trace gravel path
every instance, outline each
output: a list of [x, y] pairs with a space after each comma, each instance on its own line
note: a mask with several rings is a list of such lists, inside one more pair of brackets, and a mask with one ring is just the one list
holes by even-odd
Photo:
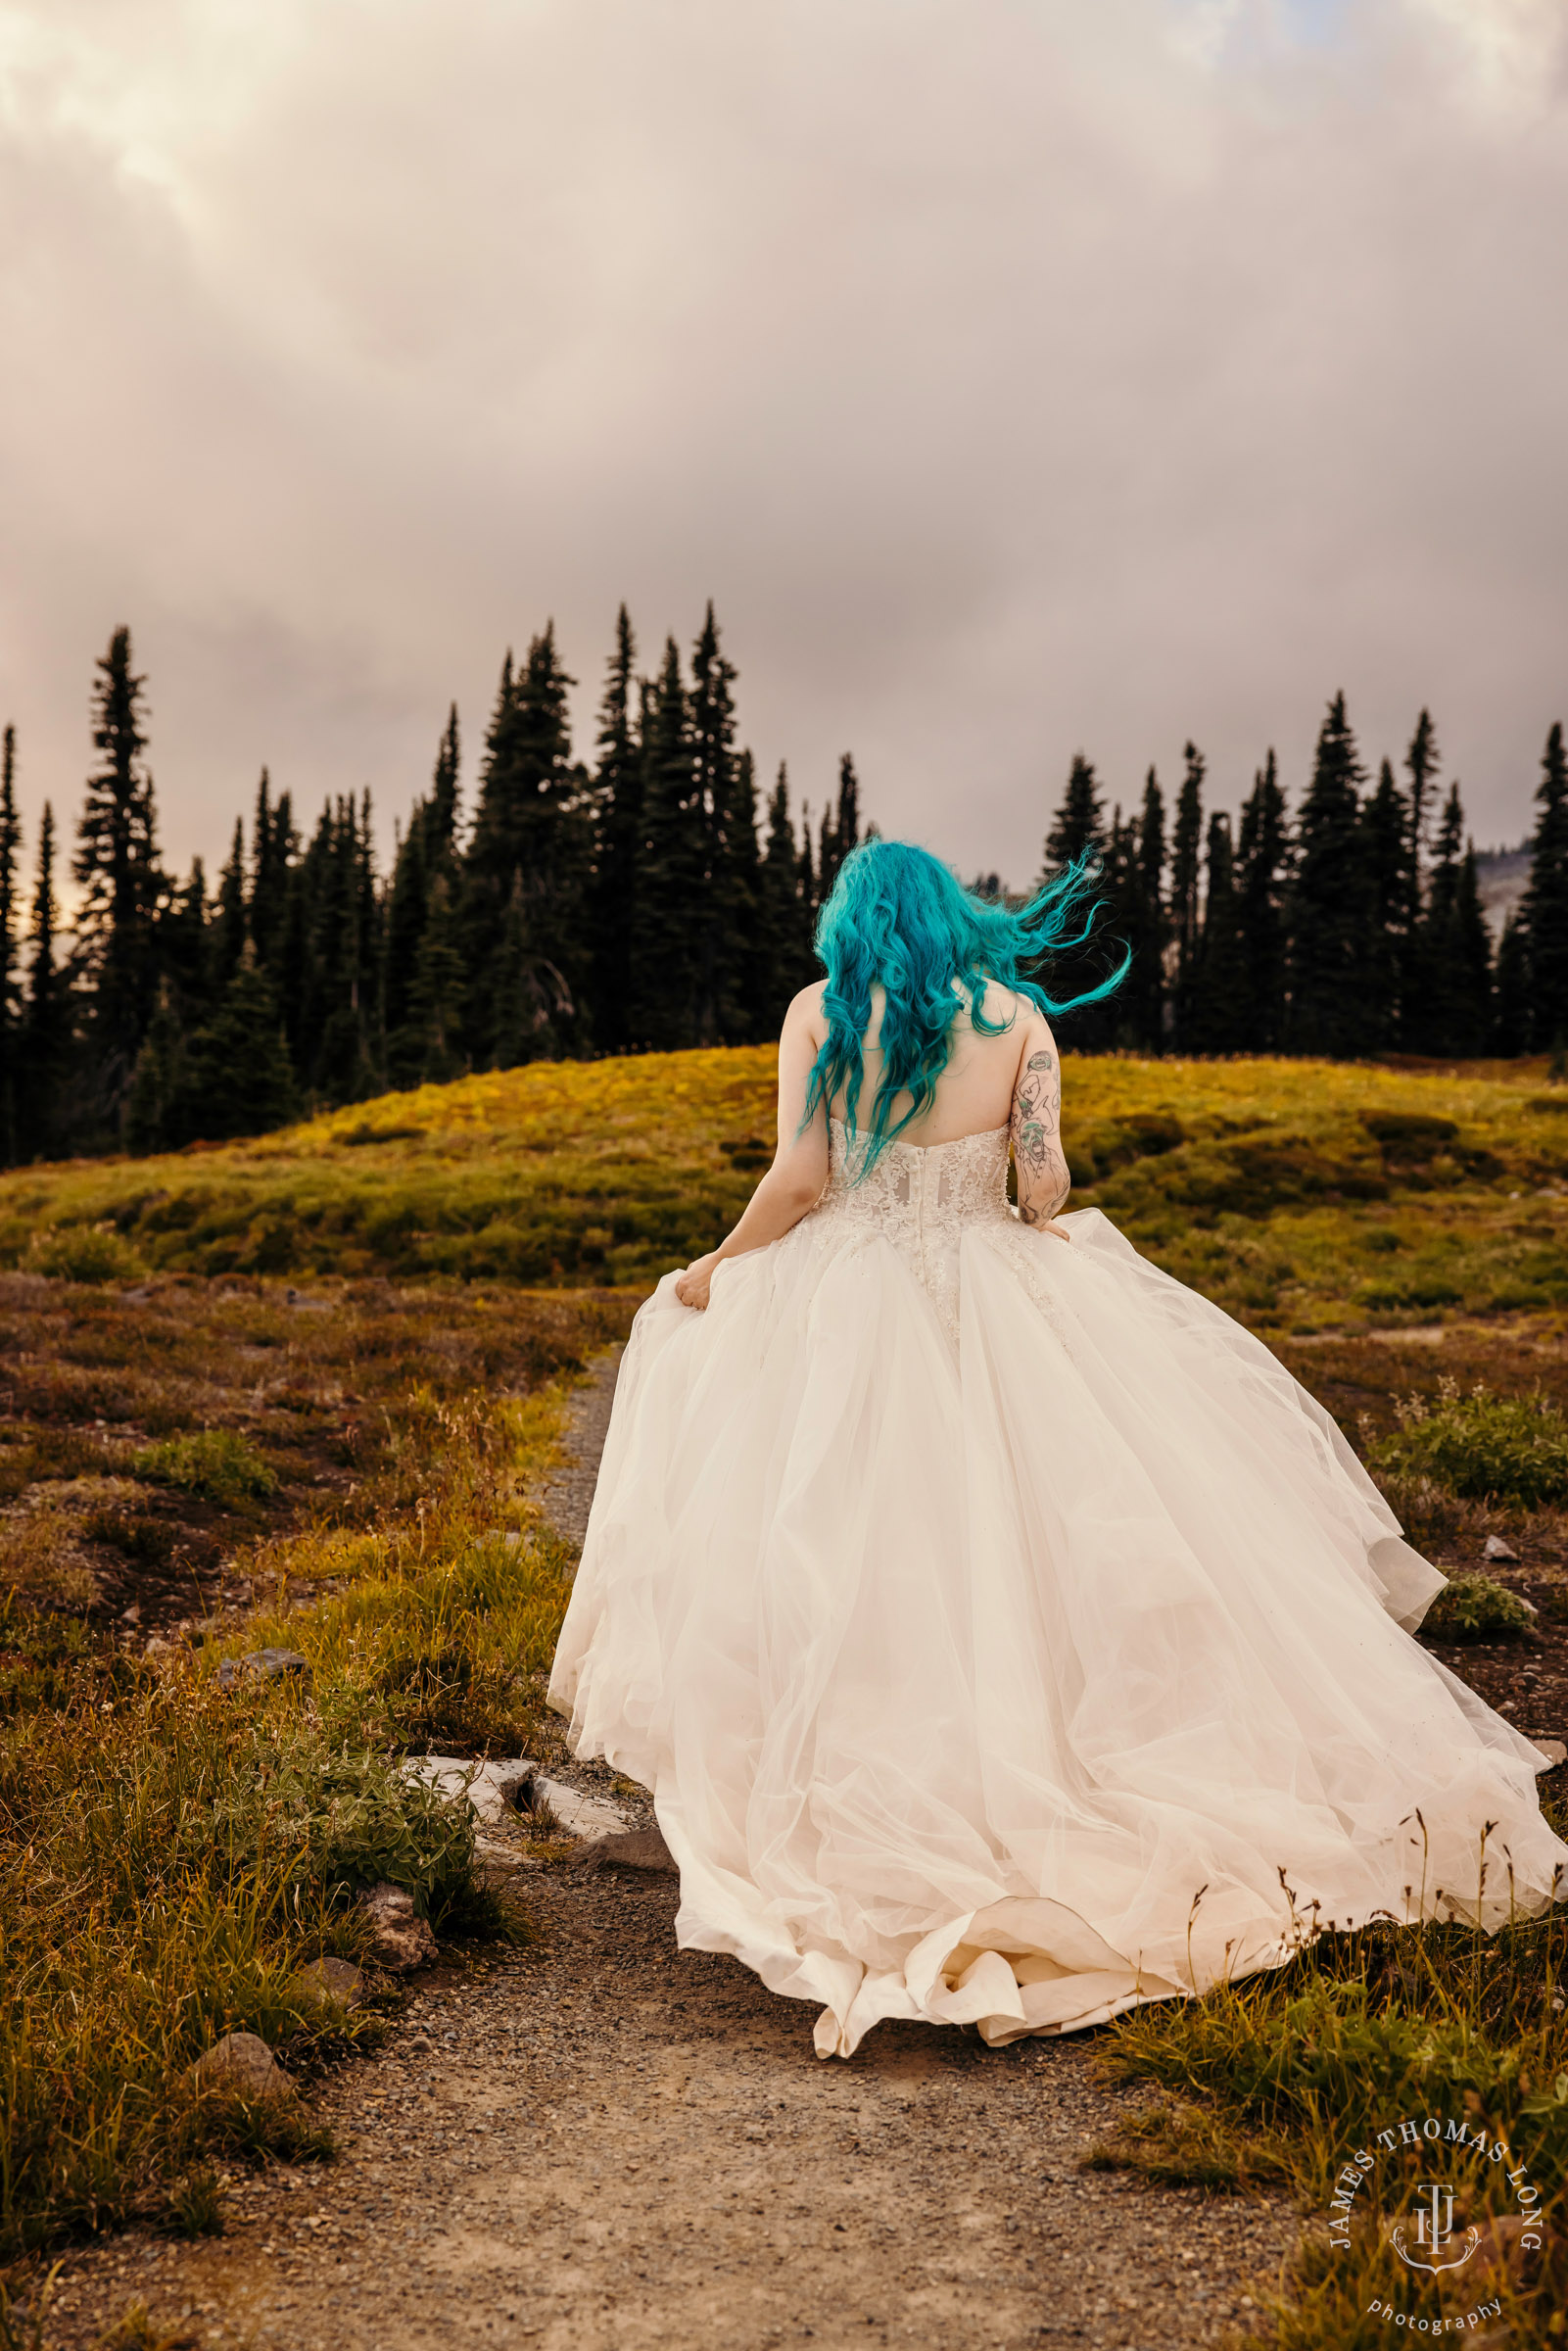
[[[1207, 2344], [1251, 2315], [1251, 2294], [1275, 2280], [1296, 2233], [1288, 2207], [1148, 2188], [1117, 2176], [1077, 2171], [1082, 2152], [1140, 2095], [1097, 2084], [1093, 2037], [991, 2051], [960, 2032], [880, 2025], [851, 2064], [821, 2064], [812, 2053], [810, 2008], [772, 1996], [736, 1961], [675, 1949], [673, 1878], [558, 1864], [528, 1880], [540, 1941], [511, 1957], [428, 1970], [383, 2051], [341, 2071], [314, 2099], [345, 2150], [334, 2167], [277, 2167], [236, 2194], [226, 2237], [199, 2247], [130, 2237], [73, 2260], [62, 2283], [70, 2306], [51, 2335], [75, 2351], [138, 2296], [181, 2340], [275, 2351], [436, 2351], [437, 2345], [527, 2343], [546, 2351], [746, 2351], [776, 2344], [1105, 2347]], [[582, 1468], [556, 1481], [547, 1498], [562, 1531], [581, 1536], [613, 1387], [614, 1360], [580, 1400], [573, 1437]], [[554, 1775], [648, 1816], [602, 1768], [551, 1763]]]

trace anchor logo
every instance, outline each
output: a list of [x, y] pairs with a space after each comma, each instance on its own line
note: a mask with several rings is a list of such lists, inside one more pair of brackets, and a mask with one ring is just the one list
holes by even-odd
[[1407, 2244], [1405, 2225], [1402, 2222], [1391, 2229], [1390, 2239], [1398, 2256], [1409, 2268], [1434, 2273], [1460, 2268], [1471, 2257], [1480, 2239], [1480, 2230], [1472, 2226], [1465, 2231], [1462, 2250], [1453, 2250], [1459, 2240], [1453, 2226], [1454, 2189], [1445, 2183], [1428, 2183], [1414, 2209], [1414, 2247]]

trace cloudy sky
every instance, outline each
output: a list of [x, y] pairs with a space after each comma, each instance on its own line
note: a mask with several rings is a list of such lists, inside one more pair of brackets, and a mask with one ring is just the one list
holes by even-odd
[[744, 735], [815, 802], [853, 745], [874, 814], [975, 869], [1026, 879], [1072, 749], [1082, 745], [1122, 799], [1195, 735], [1231, 801], [1271, 741], [1297, 787], [1325, 696], [1343, 685], [1368, 753], [1400, 749], [1426, 700], [1483, 843], [1522, 834], [1544, 729], [1568, 708], [1568, 16], [1557, 0], [0, 0], [0, 714], [18, 724], [28, 833], [45, 792], [73, 812], [85, 765], [90, 663], [122, 619], [151, 681], [155, 766], [168, 852], [216, 854], [262, 760], [301, 802], [369, 783], [388, 821], [423, 783], [450, 698], [476, 750], [502, 651], [554, 615], [588, 737], [617, 601], [626, 598], [650, 664], [669, 630], [688, 643], [711, 595], [739, 671]]

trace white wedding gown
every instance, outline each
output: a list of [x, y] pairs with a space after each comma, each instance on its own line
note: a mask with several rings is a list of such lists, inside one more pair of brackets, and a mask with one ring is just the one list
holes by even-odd
[[549, 1685], [580, 1755], [603, 1755], [648, 1789], [681, 1875], [680, 1943], [737, 1955], [777, 1992], [821, 2003], [817, 2049], [847, 2056], [879, 2018], [974, 2025], [989, 2042], [1090, 2026], [1145, 1999], [1181, 1995], [1286, 1959], [1313, 1927], [1459, 1913], [1492, 1926], [1548, 1903], [1568, 1854], [1538, 1809], [1539, 1751], [1408, 1637], [1445, 1579], [1414, 1553], [1332, 1420], [1255, 1337], [1141, 1258], [1097, 1210], [1067, 1217], [1069, 1242], [1026, 1229], [1006, 1205], [1007, 1129], [925, 1149], [895, 1143], [862, 1185], [846, 1182], [844, 1130], [833, 1123], [830, 1183], [818, 1207], [780, 1242], [719, 1266], [705, 1314], [683, 1308], [668, 1275], [638, 1316], [624, 1361], [584, 1554]]

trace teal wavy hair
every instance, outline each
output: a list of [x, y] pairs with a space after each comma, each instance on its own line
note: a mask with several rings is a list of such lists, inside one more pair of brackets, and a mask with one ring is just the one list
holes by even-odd
[[[1025, 973], [1053, 955], [1084, 945], [1096, 924], [1099, 865], [1091, 856], [1075, 860], [1017, 911], [966, 889], [946, 864], [917, 844], [873, 838], [848, 855], [819, 915], [814, 945], [828, 975], [824, 1002], [829, 1032], [811, 1072], [803, 1126], [843, 1088], [846, 1128], [855, 1139], [863, 1075], [862, 1040], [871, 1022], [873, 985], [880, 983], [885, 998], [879, 1035], [883, 1071], [874, 1100], [856, 1178], [868, 1175], [889, 1142], [928, 1110], [947, 1063], [954, 1021], [963, 1008], [952, 984], [959, 983], [969, 1000], [969, 1020], [981, 1034], [1001, 1034], [1012, 1019], [988, 1020], [984, 1009], [987, 987], [999, 984], [1052, 1016], [1111, 995], [1130, 969], [1130, 949], [1111, 975], [1080, 994], [1056, 999]], [[900, 1093], [910, 1096], [909, 1107], [895, 1121], [891, 1109]]]

